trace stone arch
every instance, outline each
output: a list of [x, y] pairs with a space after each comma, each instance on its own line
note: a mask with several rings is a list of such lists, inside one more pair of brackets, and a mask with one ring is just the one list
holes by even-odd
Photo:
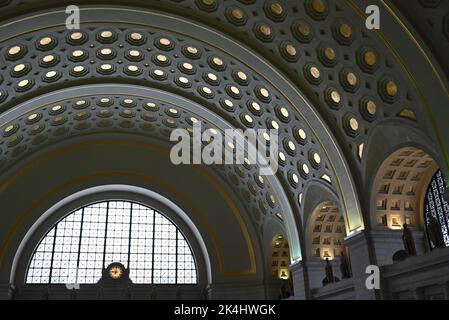
[[312, 260], [329, 258], [329, 260], [333, 260], [340, 256], [340, 252], [343, 250], [344, 240], [346, 233], [343, 216], [342, 215], [339, 207], [335, 202], [329, 201], [325, 201], [316, 206], [308, 222], [306, 234], [307, 242], [308, 257]]
[[[219, 287], [220, 283], [236, 281], [242, 282], [244, 278], [253, 281], [263, 281], [265, 265], [257, 233], [243, 214], [236, 220], [227, 214], [246, 212], [241, 204], [231, 196], [232, 192], [224, 185], [219, 189], [226, 190], [227, 200], [223, 196], [209, 175], [202, 175], [203, 186], [191, 190], [187, 172], [173, 168], [163, 170], [164, 155], [160, 159], [157, 153], [149, 154], [143, 149], [136, 154], [144, 162], [134, 161], [132, 170], [116, 171], [118, 163], [127, 163], [127, 154], [136, 146], [115, 144], [109, 147], [95, 140], [90, 147], [85, 145], [77, 151], [81, 158], [73, 158], [73, 153], [61, 154], [66, 165], [75, 161], [77, 170], [59, 171], [59, 167], [54, 160], [41, 165], [48, 170], [56, 170], [60, 174], [45, 178], [45, 183], [38, 177], [41, 173], [36, 170], [32, 176], [21, 176], [2, 193], [2, 197], [11, 198], [7, 195], [16, 192], [18, 185], [22, 185], [21, 193], [32, 200], [32, 204], [25, 202], [1, 202], [8, 207], [10, 212], [17, 212], [16, 220], [10, 221], [16, 228], [6, 234], [11, 236], [7, 251], [3, 251], [1, 276], [4, 281], [9, 281], [14, 257], [24, 236], [41, 214], [60, 200], [77, 192], [104, 184], [123, 184], [155, 191], [177, 204], [199, 228], [201, 236], [207, 244], [207, 250], [211, 259], [213, 282]], [[226, 224], [235, 225], [233, 241], [235, 245], [230, 246], [228, 235], [233, 228], [228, 225], [225, 239], [216, 233]], [[104, 159], [89, 159], [93, 151], [92, 147], [112, 159], [113, 153], [115, 161], [109, 160], [106, 168]], [[215, 226], [206, 212], [213, 212], [224, 219]], [[250, 242], [245, 241], [245, 236], [239, 230], [239, 225], [247, 229]], [[158, 177], [158, 173], [148, 168], [149, 160], [162, 175]], [[196, 177], [191, 181], [202, 181]], [[121, 147], [124, 152], [116, 153]], [[41, 155], [36, 154], [38, 163]], [[20, 181], [24, 182], [27, 187], [25, 189]], [[38, 195], [35, 194], [38, 189], [42, 192]], [[197, 170], [190, 174], [200, 174]], [[261, 299], [264, 293], [259, 291]], [[182, 176], [184, 180], [178, 180]], [[172, 187], [176, 182], [176, 188]], [[238, 219], [242, 219], [239, 224]], [[254, 255], [250, 252], [254, 250]]]
[[407, 146], [403, 145], [386, 157], [378, 169], [372, 185], [370, 204], [369, 210], [371, 231], [377, 262], [381, 265], [392, 264], [393, 253], [404, 249], [402, 238], [403, 223], [406, 223], [412, 231], [415, 239], [417, 253], [421, 254], [429, 249], [425, 237], [425, 229], [424, 214], [425, 196], [429, 184], [435, 173], [439, 168], [438, 162], [415, 142]]
[[[102, 12], [104, 16], [120, 13], [134, 21], [141, 19], [146, 21], [149, 15], [153, 16], [153, 24], [178, 34], [178, 38], [173, 34], [157, 34], [154, 44], [160, 51], [185, 50], [178, 43], [192, 40], [182, 38], [188, 30], [197, 34], [214, 46], [213, 50], [223, 47], [223, 41], [229, 41], [226, 52], [220, 51], [218, 55], [210, 55], [207, 64], [217, 72], [224, 71], [227, 65], [240, 65], [241, 61], [231, 60], [238, 57], [247, 64], [256, 63], [250, 68], [261, 72], [254, 76], [251, 90], [263, 101], [276, 109], [273, 113], [282, 122], [304, 121], [303, 125], [310, 128], [310, 132], [297, 126], [290, 132], [285, 132], [282, 142], [284, 151], [279, 156], [282, 160], [292, 156], [301, 157], [292, 161], [285, 161], [285, 169], [269, 182], [278, 185], [277, 195], [268, 192], [264, 195], [265, 201], [254, 201], [264, 212], [275, 206], [279, 205], [286, 222], [293, 258], [301, 259], [299, 239], [297, 231], [298, 223], [291, 212], [297, 208], [297, 202], [286, 202], [286, 196], [297, 199], [302, 183], [299, 176], [306, 180], [313, 177], [320, 177], [329, 181], [341, 196], [342, 205], [346, 213], [348, 229], [355, 230], [363, 227], [357, 195], [349, 167], [342, 153], [324, 122], [304, 96], [288, 80], [284, 78], [262, 58], [255, 56], [243, 46], [234, 42], [223, 35], [217, 40], [215, 31], [211, 32], [186, 20], [176, 19], [176, 27], [171, 17], [149, 12], [112, 8]], [[117, 70], [109, 63], [99, 63], [95, 70], [75, 64], [83, 64], [75, 58], [80, 52], [73, 51], [69, 60], [71, 64], [70, 77], [83, 79], [86, 71], [96, 73], [89, 81], [101, 82], [109, 78], [111, 72], [121, 72], [128, 82], [137, 83], [149, 82], [157, 87], [165, 86], [168, 82], [174, 95], [182, 95], [199, 102], [207, 108], [219, 107], [233, 109], [227, 113], [222, 110], [216, 112], [236, 127], [256, 125], [279, 127], [279, 122], [264, 118], [268, 114], [259, 115], [260, 104], [251, 104], [248, 108], [253, 108], [255, 116], [263, 116], [263, 124], [250, 114], [233, 114], [235, 103], [230, 99], [222, 99], [211, 90], [216, 75], [201, 81], [209, 85], [198, 85], [197, 90], [191, 90], [192, 84], [184, 76], [173, 79], [166, 79], [163, 67], [172, 59], [165, 54], [155, 55], [153, 63], [161, 68], [154, 68], [145, 73], [145, 79], [134, 78], [143, 74], [136, 64], [141, 56], [127, 56], [127, 60], [137, 62], [123, 70]], [[51, 44], [84, 42], [84, 36], [105, 45], [123, 32], [112, 25], [109, 30], [103, 34], [101, 29], [61, 35], [61, 40], [36, 35], [37, 43]], [[14, 135], [18, 124], [13, 121], [33, 121], [40, 118], [39, 113], [26, 115], [31, 119], [14, 118], [15, 111], [9, 113], [9, 123], [4, 126], [6, 136], [11, 134], [13, 147], [23, 151], [22, 138]], [[29, 24], [23, 25], [25, 33], [37, 25], [62, 17], [60, 12], [54, 11], [42, 17], [27, 17]], [[25, 79], [18, 84], [16, 92], [26, 92], [27, 97], [36, 96], [35, 85], [42, 79]], [[248, 93], [236, 86], [227, 85], [225, 89], [227, 95], [238, 100]], [[82, 18], [90, 21], [97, 19], [98, 25], [102, 23], [94, 8], [84, 8]], [[8, 51], [14, 61], [27, 50], [11, 44]], [[141, 30], [137, 30], [125, 41], [138, 46], [143, 38]], [[231, 77], [246, 87], [249, 74], [241, 71]], [[50, 86], [56, 88], [61, 74], [55, 71], [54, 77], [48, 74]], [[196, 59], [194, 52], [202, 52], [202, 48], [193, 47], [190, 51], [177, 54]], [[191, 63], [178, 66], [182, 72], [189, 74]], [[81, 111], [76, 114], [78, 121], [84, 121], [88, 113]], [[340, 104], [340, 98], [338, 92], [333, 92], [334, 103]], [[164, 126], [177, 125], [175, 120], [164, 120]], [[310, 143], [305, 152], [298, 152], [299, 146]], [[103, 60], [105, 52], [91, 53]], [[74, 104], [75, 109], [82, 109], [87, 103]], [[6, 104], [11, 105], [10, 95], [5, 92], [2, 96], [8, 98]], [[133, 116], [133, 112], [127, 111], [120, 116]], [[260, 80], [268, 81], [267, 85], [256, 84]], [[137, 49], [132, 54], [140, 55], [144, 54]], [[221, 58], [227, 54], [231, 55], [230, 60]], [[282, 179], [284, 187], [274, 179]], [[269, 90], [268, 83], [276, 92]], [[85, 123], [79, 129], [87, 128]], [[8, 29], [13, 25], [4, 25]], [[87, 102], [83, 98], [77, 101]], [[44, 60], [51, 59], [45, 55]], [[264, 183], [259, 179], [258, 185]], [[181, 29], [181, 23], [186, 27]], [[48, 84], [42, 84], [46, 89]], [[282, 90], [278, 90], [281, 83]]]
[[379, 169], [373, 186], [372, 195], [371, 209], [374, 214], [371, 215], [371, 223], [373, 229], [380, 228], [387, 228], [393, 230], [401, 230], [403, 224], [407, 223], [411, 228], [422, 231], [424, 227], [423, 213], [425, 193], [430, 181], [438, 169], [438, 165], [432, 157], [422, 150], [415, 147], [404, 147], [397, 150], [387, 157]]
[[[267, 296], [271, 299], [279, 299], [279, 297], [286, 293], [287, 288], [291, 295], [292, 285], [292, 279], [290, 270], [290, 266], [293, 262], [290, 256], [290, 250], [287, 251], [287, 256], [282, 256], [282, 253], [275, 257], [273, 257], [273, 248], [275, 240], [281, 237], [282, 241], [288, 244], [288, 240], [286, 236], [286, 232], [281, 215], [276, 215], [266, 220], [262, 229], [265, 267], [265, 279]], [[287, 279], [281, 279], [279, 270], [282, 268], [287, 275]], [[276, 250], [281, 252], [282, 246], [280, 246]], [[274, 265], [274, 260], [276, 261], [276, 265]]]
[[16, 252], [12, 266], [11, 277], [10, 282], [19, 285], [23, 284], [25, 271], [24, 267], [29, 266], [27, 262], [36, 247], [36, 241], [40, 241], [47, 231], [55, 225], [69, 213], [91, 203], [95, 203], [109, 199], [118, 200], [120, 199], [142, 204], [148, 207], [161, 212], [183, 232], [189, 242], [198, 265], [199, 284], [205, 286], [212, 283], [212, 267], [208, 249], [200, 231], [189, 216], [178, 206], [170, 200], [155, 192], [143, 188], [127, 185], [104, 185], [87, 189], [71, 195], [55, 204], [39, 217], [39, 218], [29, 230], [22, 240]]
[[305, 232], [307, 224], [308, 224], [310, 219], [316, 208], [320, 203], [328, 201], [339, 202], [338, 196], [329, 186], [325, 181], [319, 180], [315, 180], [309, 182], [305, 187], [302, 199], [301, 206], [301, 221], [303, 221], [303, 231]]
[[[384, 29], [366, 33], [363, 5], [350, 1], [311, 0], [291, 1], [188, 0], [176, 1], [112, 0], [75, 0], [82, 10], [82, 30], [72, 33], [64, 29], [65, 14], [62, 6], [75, 1], [11, 0], [0, 2], [0, 61], [4, 71], [0, 79], [0, 179], [8, 180], [20, 166], [75, 140], [104, 137], [134, 140], [157, 139], [156, 145], [168, 147], [167, 134], [176, 127], [189, 128], [194, 119], [203, 121], [212, 128], [281, 128], [282, 146], [278, 156], [282, 167], [275, 177], [263, 177], [247, 166], [210, 168], [217, 182], [227, 186], [243, 215], [238, 223], [248, 225], [255, 242], [260, 242], [266, 221], [277, 216], [282, 218], [294, 262], [304, 258], [304, 232], [314, 197], [306, 190], [316, 182], [323, 182], [340, 205], [345, 220], [348, 237], [359, 234], [362, 229], [371, 230], [370, 219], [371, 190], [376, 173], [385, 158], [400, 147], [424, 145], [423, 149], [437, 161], [447, 177], [448, 154], [445, 146], [449, 130], [445, 123], [449, 109], [439, 107], [447, 102], [447, 85], [431, 53], [417, 45], [419, 36], [396, 16], [394, 4], [381, 3]], [[388, 123], [410, 128], [413, 135], [395, 128], [395, 143], [382, 150], [371, 150], [371, 145], [385, 146], [385, 139], [370, 139], [375, 131]], [[11, 238], [8, 233], [0, 244], [0, 264]], [[0, 228], [0, 233], [15, 226], [9, 216]], [[87, 86], [108, 88], [100, 94], [85, 91]], [[143, 87], [152, 91], [150, 95], [141, 93]], [[135, 127], [132, 118], [142, 122]], [[156, 93], [164, 91], [164, 99]]]
[[385, 121], [373, 130], [369, 138], [363, 154], [362, 165], [364, 169], [363, 176], [365, 183], [363, 189], [364, 190], [361, 202], [363, 202], [365, 223], [368, 230], [372, 228], [371, 223], [372, 201], [371, 197], [375, 180], [379, 170], [387, 158], [399, 149], [409, 147], [421, 150], [431, 157], [444, 172], [444, 157], [439, 150], [435, 141], [412, 122], [403, 120], [401, 121]]

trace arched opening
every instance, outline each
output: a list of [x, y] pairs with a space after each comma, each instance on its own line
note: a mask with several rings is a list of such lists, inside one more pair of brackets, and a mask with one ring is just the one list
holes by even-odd
[[346, 236], [345, 222], [338, 205], [333, 201], [324, 201], [317, 205], [313, 210], [306, 227], [306, 244], [308, 261], [307, 264], [309, 280], [309, 285], [311, 289], [322, 287], [325, 283], [326, 276], [325, 267], [328, 260], [333, 270], [336, 282], [344, 277], [340, 272], [341, 258], [343, 250], [347, 256], [347, 250], [344, 246], [344, 239]]
[[272, 277], [275, 279], [287, 280], [291, 278], [289, 269], [290, 261], [289, 245], [286, 239], [283, 235], [278, 235], [273, 238], [271, 245], [271, 252], [270, 256], [271, 258], [270, 265]]
[[285, 236], [281, 234], [279, 234], [272, 238], [270, 249], [270, 257], [269, 266], [272, 276], [272, 280], [277, 280], [277, 286], [279, 289], [279, 293], [273, 297], [280, 299], [285, 299], [291, 297], [293, 294], [293, 287], [291, 274], [289, 269], [291, 261], [290, 251], [288, 242]]
[[[127, 201], [103, 201], [80, 208], [66, 216], [51, 228], [40, 242], [34, 252], [27, 271], [25, 284], [92, 284], [100, 282], [104, 276], [111, 278], [112, 274], [104, 274], [105, 270], [112, 264], [121, 264], [129, 273], [129, 280], [135, 284], [197, 284], [197, 266], [190, 246], [183, 234], [176, 225], [161, 213], [151, 208], [135, 202]], [[119, 278], [126, 275], [118, 274]]]
[[[36, 59], [47, 68], [60, 61], [68, 61], [68, 81], [77, 81], [76, 86], [64, 85], [62, 90], [53, 90], [62, 83], [65, 74], [57, 69], [49, 71], [53, 76], [47, 79], [22, 79], [22, 87], [16, 90], [16, 96], [25, 91], [31, 96], [35, 93], [33, 89], [35, 83], [47, 82], [46, 91], [56, 94], [45, 102], [45, 110], [36, 110], [36, 100], [30, 108], [20, 105], [21, 117], [11, 115], [11, 119], [2, 119], [8, 135], [12, 135], [32, 123], [38, 135], [41, 126], [37, 123], [53, 116], [59, 121], [53, 121], [55, 130], [68, 132], [72, 130], [76, 132], [105, 131], [132, 129], [149, 135], [168, 134], [171, 128], [191, 125], [192, 117], [197, 120], [208, 120], [212, 128], [223, 129], [226, 125], [237, 128], [261, 128], [278, 129], [285, 125], [278, 157], [284, 168], [277, 176], [254, 182], [243, 169], [236, 173], [241, 176], [247, 175], [245, 184], [241, 183], [243, 195], [257, 194], [258, 184], [266, 188], [273, 186], [276, 202], [271, 201], [271, 194], [265, 193], [270, 199], [261, 210], [268, 211], [273, 204], [279, 206], [285, 219], [292, 258], [296, 260], [302, 259], [293, 211], [300, 205], [292, 201], [286, 201], [286, 197], [299, 199], [305, 181], [318, 177], [331, 185], [342, 198], [342, 209], [346, 211], [348, 229], [353, 231], [364, 227], [351, 171], [343, 150], [335, 141], [335, 136], [300, 90], [261, 57], [255, 54], [228, 35], [222, 34], [217, 38], [218, 30], [203, 28], [188, 20], [163, 14], [136, 8], [109, 8], [98, 15], [98, 8], [83, 8], [82, 30], [74, 32], [59, 28], [55, 37], [50, 37], [54, 30], [47, 30], [49, 20], [59, 21], [61, 14], [58, 10], [49, 10], [48, 19], [30, 18], [32, 29], [18, 23], [9, 24], [15, 31], [10, 33], [3, 27], [4, 34], [10, 34], [11, 42], [4, 45], [11, 50], [13, 60], [28, 59], [35, 49], [42, 51], [53, 50], [53, 55], [39, 55]], [[130, 88], [156, 88], [171, 97], [168, 101], [143, 101], [146, 94], [138, 93], [139, 99], [121, 96], [130, 92]], [[329, 104], [332, 110], [345, 106], [344, 89], [330, 88], [323, 95], [323, 105]], [[95, 98], [91, 99], [82, 94], [87, 88], [77, 88], [86, 84], [91, 88], [94, 82], [102, 87], [117, 82], [103, 97], [95, 87]], [[362, 131], [362, 123], [352, 116], [347, 120], [357, 124], [344, 135], [349, 139]], [[307, 75], [314, 74], [313, 83], [324, 78], [317, 66], [300, 67]], [[51, 140], [14, 137], [14, 148], [21, 142], [33, 141], [42, 146]], [[181, 110], [187, 101], [194, 101], [202, 107], [192, 114], [193, 109]], [[227, 170], [221, 174], [227, 179], [239, 182], [243, 180]], [[159, 102], [169, 102], [175, 98], [182, 98], [181, 103], [170, 106]], [[27, 41], [15, 38], [16, 34], [27, 34]], [[87, 63], [88, 57], [96, 57], [94, 66]], [[62, 97], [70, 96], [70, 103], [62, 102]], [[120, 51], [110, 49], [120, 42]], [[252, 206], [258, 205], [261, 199], [254, 199]], [[27, 154], [36, 149], [28, 146]], [[10, 98], [9, 91], [1, 97]], [[20, 62], [13, 62], [11, 69]], [[153, 24], [147, 26], [149, 18]], [[58, 103], [52, 99], [57, 95]], [[97, 111], [90, 111], [94, 105]], [[142, 50], [143, 46], [152, 50]], [[295, 48], [295, 56], [300, 56]], [[43, 48], [41, 42], [48, 44]], [[347, 117], [339, 114], [346, 121]]]
[[312, 215], [308, 227], [309, 250], [308, 254], [313, 259], [326, 259], [333, 260], [340, 256], [342, 250], [344, 250], [343, 243], [346, 234], [344, 220], [339, 208], [335, 203], [330, 201], [328, 202], [324, 202], [317, 206]]
[[423, 225], [422, 211], [423, 203], [423, 195], [430, 180], [437, 169], [437, 164], [426, 152], [414, 147], [408, 147], [399, 149], [388, 157], [383, 163], [377, 173], [373, 189], [375, 196], [375, 202], [374, 206], [375, 214], [371, 216], [371, 223], [374, 228], [387, 228], [393, 230], [401, 230], [404, 223], [415, 229], [420, 229]]
[[416, 249], [418, 254], [424, 251], [427, 246], [424, 240], [425, 223], [424, 218], [425, 199], [429, 184], [438, 169], [437, 162], [428, 154], [424, 151], [415, 147], [405, 147], [397, 150], [387, 157], [378, 170], [373, 184], [371, 206], [371, 221], [372, 231], [376, 236], [376, 246], [378, 262], [380, 265], [391, 264], [395, 252], [404, 249], [402, 238], [403, 225], [406, 224], [412, 230], [416, 245]]
[[[299, 285], [308, 282], [307, 262], [316, 263], [320, 282], [324, 276], [323, 260], [338, 261], [344, 238], [359, 269], [358, 280], [365, 265], [377, 264], [372, 232], [384, 232], [385, 251], [376, 251], [389, 259], [391, 250], [401, 245], [401, 223], [408, 223], [418, 237], [432, 216], [445, 220], [436, 207], [443, 202], [441, 192], [423, 193], [435, 171], [409, 183], [404, 164], [384, 195], [378, 191], [389, 183], [384, 181], [372, 191], [374, 179], [382, 162], [396, 146], [423, 145], [446, 173], [448, 158], [445, 145], [449, 132], [444, 123], [448, 110], [440, 107], [448, 100], [434, 45], [417, 45], [418, 34], [437, 34], [421, 30], [395, 2], [382, 3], [382, 10], [390, 13], [387, 23], [398, 30], [387, 35], [366, 31], [363, 3], [319, 0], [288, 1], [188, 0], [183, 1], [103, 0], [79, 1], [80, 25], [69, 29], [65, 5], [72, 5], [71, 0], [49, 1], [0, 1], [0, 63], [3, 70], [0, 81], [0, 199], [3, 213], [0, 228], [0, 289], [23, 281], [34, 247], [25, 252], [26, 262], [15, 260], [26, 235], [51, 205], [79, 191], [106, 185], [128, 185], [154, 191], [176, 202], [198, 229], [190, 232], [168, 213], [165, 218], [174, 225], [176, 266], [178, 262], [178, 240], [182, 235], [194, 257], [205, 260], [210, 252], [208, 280], [201, 284], [205, 261], [196, 262], [197, 283], [210, 287], [209, 298], [267, 298], [267, 281], [292, 277], [284, 268], [290, 263]], [[262, 136], [264, 144], [280, 147], [269, 155], [280, 165], [276, 175], [260, 176], [259, 167], [249, 164], [177, 166], [168, 157], [173, 141], [168, 138], [174, 130], [183, 129], [194, 135], [192, 127], [199, 122], [208, 130], [221, 134], [225, 130], [279, 130], [279, 140]], [[142, 261], [132, 261], [133, 222], [124, 225], [114, 251], [125, 256], [107, 260], [107, 220], [89, 222], [104, 225], [104, 237], [98, 239], [100, 269], [84, 270], [84, 281], [94, 284], [110, 266], [130, 270], [130, 281], [144, 285], [164, 281], [176, 285], [181, 284], [177, 266], [174, 275], [168, 259], [167, 277], [156, 280], [154, 250]], [[97, 250], [82, 252], [84, 210], [79, 221], [64, 221], [73, 208], [51, 220], [28, 242], [34, 245], [47, 233], [34, 255], [51, 256], [30, 275], [30, 282], [52, 284], [55, 255], [67, 255], [69, 267], [72, 252], [55, 252], [56, 246], [70, 245], [79, 236], [78, 242], [73, 244], [76, 283], [82, 254], [97, 255]], [[273, 236], [281, 234], [288, 243], [289, 262], [279, 259], [274, 266], [274, 247], [270, 246]], [[57, 232], [68, 223], [80, 223], [79, 229], [72, 230], [59, 245]], [[267, 220], [280, 218], [283, 227], [266, 234]], [[143, 278], [133, 271], [132, 263], [143, 263]], [[434, 1], [415, 12], [425, 12], [442, 1]], [[167, 213], [150, 205], [153, 217]], [[357, 284], [358, 297], [364, 297], [365, 286]], [[428, 200], [429, 215], [423, 216], [424, 198]], [[236, 154], [237, 144], [222, 144]], [[154, 247], [156, 222], [149, 236]], [[69, 275], [58, 273], [55, 285]]]
[[41, 215], [39, 219], [31, 226], [17, 250], [11, 273], [11, 281], [14, 285], [13, 295], [14, 299], [58, 299], [65, 297], [73, 299], [206, 299], [210, 296], [206, 289], [208, 284], [212, 283], [212, 276], [209, 244], [205, 243], [200, 231], [189, 215], [169, 199], [153, 191], [128, 185], [105, 185], [83, 190], [59, 201]]
[[449, 204], [443, 196], [446, 190], [443, 174], [441, 170], [438, 170], [433, 177], [427, 189], [425, 197], [424, 216], [427, 238], [430, 248], [432, 249], [436, 247], [449, 246]]

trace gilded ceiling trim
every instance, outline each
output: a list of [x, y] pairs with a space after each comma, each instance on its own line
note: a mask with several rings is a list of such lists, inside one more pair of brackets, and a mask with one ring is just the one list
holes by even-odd
[[[436, 121], [432, 113], [431, 108], [424, 95], [419, 85], [400, 54], [399, 54], [385, 34], [379, 30], [373, 30], [389, 51], [401, 67], [412, 85], [428, 116], [436, 135], [444, 157], [446, 168], [449, 169], [449, 156], [444, 138], [443, 137]], [[400, 19], [384, 1], [385, 0], [379, 0], [381, 3], [398, 23], [416, 46], [425, 59], [429, 64], [433, 72], [437, 78], [446, 96], [449, 100], [449, 93], [434, 65], [432, 63], [422, 47], [413, 36]], [[366, 14], [355, 4], [353, 0], [345, 0], [349, 6], [353, 9], [356, 14], [364, 20], [366, 18]]]

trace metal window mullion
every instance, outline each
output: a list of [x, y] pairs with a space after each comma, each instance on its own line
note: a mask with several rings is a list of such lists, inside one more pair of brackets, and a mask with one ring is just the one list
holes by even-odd
[[444, 180], [441, 170], [437, 173], [440, 175], [443, 182], [443, 185], [438, 185], [439, 192], [441, 205], [442, 206], [443, 216], [444, 221], [446, 225], [446, 228], [449, 234], [449, 223], [448, 216], [449, 212], [446, 212], [446, 208], [445, 203], [447, 203], [447, 202], [444, 198], [443, 194], [441, 193], [441, 189], [443, 189], [443, 193], [445, 189]]
[[440, 200], [442, 204], [443, 218], [444, 221], [446, 226], [446, 230], [447, 230], [449, 234], [449, 227], [448, 214], [449, 214], [447, 211], [446, 213], [445, 206], [444, 201], [445, 203], [445, 201], [442, 195], [441, 196]]
[[[49, 277], [48, 284], [51, 284], [53, 268], [54, 256], [56, 242], [57, 230], [57, 223], [55, 226], [55, 230], [53, 239], [52, 252], [51, 258], [50, 271]], [[41, 277], [42, 279], [42, 276]]]
[[178, 237], [179, 231], [176, 227], [176, 240], [175, 244], [176, 248], [175, 267], [175, 283], [178, 284]]
[[433, 250], [432, 245], [429, 233], [428, 227], [428, 223], [427, 221], [429, 217], [432, 213], [431, 212], [430, 206], [428, 202], [428, 194], [427, 192], [425, 197], [424, 212], [424, 222], [426, 233], [425, 231], [426, 236], [429, 246], [430, 250]]
[[80, 258], [81, 251], [82, 237], [83, 230], [84, 216], [84, 208], [82, 208], [81, 218], [80, 227], [79, 244], [78, 248], [77, 263], [77, 268], [79, 268]]
[[155, 221], [156, 212], [153, 210], [152, 209], [153, 215], [153, 224], [152, 240], [153, 238], [152, 245], [152, 261], [151, 278], [151, 283], [154, 284], [154, 267], [155, 253], [154, 248], [155, 250], [155, 230], [156, 226]]
[[[433, 191], [434, 203], [434, 205], [436, 208], [435, 212], [437, 220], [440, 224], [440, 228], [442, 233], [443, 233], [443, 224], [446, 229], [447, 232], [449, 232], [448, 227], [446, 216], [444, 201], [444, 199], [441, 193], [441, 190], [440, 179], [443, 179], [439, 176], [441, 175], [441, 171], [438, 171], [436, 175], [434, 176], [435, 190], [431, 190]], [[435, 204], [437, 199], [438, 203], [439, 201], [439, 208], [437, 208]], [[439, 211], [438, 209], [442, 210], [441, 211], [441, 216], [439, 215]]]
[[109, 207], [109, 201], [107, 201], [106, 208], [106, 213], [105, 228], [104, 243], [103, 258], [102, 265], [104, 269], [105, 267], [105, 261], [106, 251], [107, 237], [108, 225]]
[[132, 217], [133, 207], [133, 203], [131, 202], [130, 214], [129, 227], [129, 236], [128, 253], [128, 269], [130, 269], [130, 264], [131, 246], [131, 241], [132, 223]]

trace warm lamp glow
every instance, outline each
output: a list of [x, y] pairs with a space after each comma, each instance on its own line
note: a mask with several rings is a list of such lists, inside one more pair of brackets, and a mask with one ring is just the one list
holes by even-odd
[[329, 254], [329, 250], [323, 250], [324, 254], [323, 252], [323, 258], [326, 259], [324, 258], [329, 258], [331, 261], [333, 257]]
[[287, 270], [283, 269], [279, 271], [281, 272], [280, 273], [279, 278], [285, 280], [289, 279], [289, 274]]

